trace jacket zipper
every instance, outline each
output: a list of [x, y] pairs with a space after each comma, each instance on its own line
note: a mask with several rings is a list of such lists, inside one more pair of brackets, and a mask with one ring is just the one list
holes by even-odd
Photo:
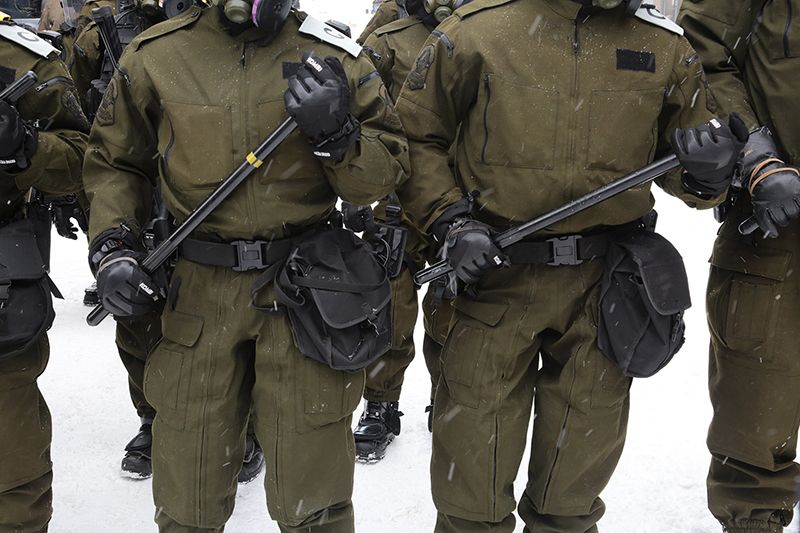
[[784, 53], [784, 57], [787, 58], [791, 57], [790, 54], [789, 38], [790, 34], [793, 15], [792, 8], [792, 0], [786, 0], [787, 6], [787, 19], [783, 37]]
[[35, 87], [35, 91], [39, 92], [54, 85], [58, 83], [65, 83], [71, 86], [75, 85], [73, 81], [69, 78], [62, 76], [57, 76]]
[[481, 158], [481, 162], [485, 164], [486, 162], [486, 153], [489, 135], [488, 120], [488, 110], [490, 99], [491, 94], [489, 80], [489, 74], [486, 74], [484, 78], [484, 85], [486, 92], [486, 102], [483, 117], [483, 123], [485, 131], [485, 138], [484, 143], [482, 149]]

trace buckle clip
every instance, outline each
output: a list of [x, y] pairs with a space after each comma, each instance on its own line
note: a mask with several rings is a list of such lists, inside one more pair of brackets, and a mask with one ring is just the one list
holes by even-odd
[[546, 263], [553, 266], [564, 265], [578, 265], [584, 261], [578, 258], [578, 250], [577, 241], [583, 237], [580, 235], [570, 235], [566, 236], [552, 238], [545, 241], [551, 244], [553, 261]]
[[237, 265], [231, 268], [235, 271], [244, 271], [254, 269], [261, 269], [265, 267], [262, 250], [262, 242], [258, 241], [249, 241], [240, 240], [229, 243], [235, 248], [237, 257]]

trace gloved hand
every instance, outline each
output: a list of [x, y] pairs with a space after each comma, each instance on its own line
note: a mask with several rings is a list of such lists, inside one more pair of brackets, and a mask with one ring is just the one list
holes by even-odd
[[672, 148], [684, 171], [681, 177], [684, 188], [697, 196], [716, 196], [724, 193], [730, 184], [735, 164], [742, 149], [747, 141], [748, 133], [746, 126], [736, 113], [731, 113], [729, 120], [730, 126], [718, 119], [713, 119], [709, 122], [697, 127], [684, 130], [676, 129], [671, 138]]
[[164, 290], [156, 284], [152, 278], [141, 269], [139, 263], [146, 257], [145, 253], [128, 250], [122, 250], [113, 252], [104, 257], [99, 266], [97, 274], [97, 281], [98, 293], [102, 306], [112, 314], [116, 320], [124, 321], [145, 315], [160, 308]]
[[754, 217], [759, 226], [767, 236], [774, 238], [778, 236], [777, 226], [785, 227], [793, 219], [800, 217], [800, 170], [784, 163], [778, 156], [778, 151], [768, 128], [761, 128], [751, 133], [740, 160], [737, 164], [737, 170], [742, 173], [743, 183], [750, 191]]
[[355, 232], [359, 232], [374, 233], [377, 229], [374, 220], [374, 215], [371, 206], [356, 206], [343, 201], [342, 206], [343, 223], [345, 227]]
[[38, 147], [38, 130], [30, 123], [20, 117], [16, 108], [3, 101], [0, 101], [0, 170], [23, 169], [28, 166], [28, 161], [34, 154]]
[[51, 200], [51, 207], [54, 225], [59, 235], [72, 240], [77, 240], [77, 230], [73, 224], [71, 219], [75, 219], [80, 229], [85, 232], [88, 231], [88, 221], [80, 204], [78, 203], [76, 195], [72, 194], [66, 196], [56, 197]]
[[360, 123], [349, 111], [350, 92], [348, 79], [341, 62], [333, 56], [326, 57], [324, 61], [311, 51], [305, 51], [302, 57], [302, 65], [296, 74], [290, 77], [288, 81], [289, 88], [284, 95], [284, 101], [287, 112], [295, 120], [302, 131], [308, 136], [315, 155], [323, 159], [339, 159], [360, 137]]
[[137, 240], [129, 230], [123, 226], [103, 233], [94, 240], [90, 248], [90, 265], [97, 278], [98, 295], [101, 303], [118, 321], [126, 321], [160, 309], [163, 304], [167, 282], [164, 276], [151, 276], [144, 272], [139, 264], [147, 254], [131, 250], [137, 245]]
[[492, 236], [494, 229], [487, 224], [468, 218], [464, 218], [455, 221], [450, 227], [444, 239], [443, 254], [448, 263], [453, 269], [455, 275], [467, 285], [472, 285], [478, 282], [485, 271], [491, 268], [511, 265], [507, 258], [493, 241]]

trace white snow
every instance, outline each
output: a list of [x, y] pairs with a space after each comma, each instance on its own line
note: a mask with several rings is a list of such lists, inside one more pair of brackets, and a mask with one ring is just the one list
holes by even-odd
[[[58, 316], [50, 332], [51, 360], [39, 383], [53, 417], [54, 513], [50, 529], [51, 533], [156, 533], [150, 480], [136, 481], [120, 478], [119, 467], [125, 445], [140, 425], [128, 394], [126, 373], [114, 346], [114, 323], [110, 318], [94, 329], [84, 323], [90, 309], [82, 305], [83, 291], [92, 281], [87, 264], [86, 240], [69, 241], [53, 233], [52, 276], [66, 299], [55, 303]], [[710, 211], [697, 212], [657, 190], [658, 231], [672, 241], [684, 257], [691, 284], [693, 306], [686, 314], [687, 342], [671, 363], [655, 377], [634, 380], [627, 444], [615, 475], [602, 495], [608, 510], [598, 526], [605, 533], [715, 533], [722, 530], [706, 508], [705, 481], [709, 460], [705, 439], [711, 412], [706, 385], [708, 341], [704, 306], [708, 259], [717, 228]], [[421, 320], [416, 332], [418, 356], [407, 371], [400, 407], [404, 414], [401, 435], [390, 445], [385, 460], [373, 465], [356, 465], [354, 500], [357, 530], [366, 533], [411, 533], [432, 531], [436, 517], [430, 494], [429, 469], [430, 437], [426, 427], [429, 381], [421, 353]], [[239, 487], [235, 512], [225, 528], [230, 533], [278, 532], [266, 511], [262, 474], [255, 482]], [[350, 24], [355, 38], [369, 19], [364, 7], [370, 0], [349, 1], [302, 0], [302, 8], [321, 19], [335, 18]], [[524, 488], [527, 454], [515, 489], [518, 497]], [[524, 529], [519, 520], [515, 532]]]
[[[52, 533], [156, 532], [150, 480], [134, 481], [119, 477], [119, 466], [125, 444], [136, 433], [139, 423], [128, 395], [126, 374], [114, 346], [114, 323], [110, 318], [94, 329], [84, 323], [89, 309], [82, 305], [83, 290], [93, 281], [87, 267], [85, 242], [63, 239], [53, 233], [52, 276], [66, 299], [56, 301], [57, 317], [51, 332], [51, 360], [39, 383], [53, 416], [54, 514], [51, 526]], [[705, 322], [704, 295], [709, 256], [717, 226], [710, 211], [697, 212], [657, 190], [658, 230], [675, 244], [684, 257], [691, 282], [693, 306], [687, 313], [687, 343], [672, 362], [655, 377], [635, 380], [632, 390], [632, 405], [626, 448], [612, 481], [602, 495], [609, 509], [600, 523], [601, 531], [616, 533], [696, 533], [717, 532], [721, 529], [705, 507], [705, 479], [709, 458], [704, 442], [711, 412], [706, 386], [708, 335]], [[358, 532], [432, 532], [436, 513], [430, 498], [429, 467], [430, 438], [426, 426], [429, 381], [421, 353], [408, 369], [400, 405], [404, 413], [401, 435], [389, 446], [386, 459], [374, 465], [357, 465], [354, 499]], [[262, 474], [255, 482], [239, 487], [236, 509], [227, 526], [227, 532], [277, 532], [266, 511]], [[527, 456], [516, 486], [518, 496], [524, 487]], [[421, 323], [414, 335], [421, 347]]]

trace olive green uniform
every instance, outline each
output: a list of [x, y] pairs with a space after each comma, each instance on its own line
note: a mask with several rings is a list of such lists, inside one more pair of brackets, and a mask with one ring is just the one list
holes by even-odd
[[[412, 220], [424, 229], [464, 195], [448, 169], [449, 149], [455, 141], [455, 170], [464, 191], [480, 191], [474, 216], [503, 230], [525, 222], [665, 155], [669, 152], [669, 135], [677, 128], [695, 127], [713, 118], [701, 66], [687, 41], [671, 31], [623, 14], [624, 6], [591, 14], [571, 0], [497, 0], [470, 3], [445, 20], [424, 46], [396, 104], [409, 140], [413, 177], [397, 191]], [[463, 293], [453, 301], [456, 311], [443, 349], [442, 378], [436, 393], [433, 422], [432, 491], [438, 514], [436, 532], [513, 531], [515, 522], [513, 485], [526, 445], [526, 437], [533, 401], [536, 411], [527, 484], [518, 511], [531, 533], [594, 532], [605, 507], [599, 496], [613, 472], [623, 449], [628, 416], [630, 380], [601, 353], [597, 345], [597, 300], [604, 259], [588, 258], [576, 265], [519, 264], [486, 272], [477, 285], [477, 298]], [[648, 184], [630, 190], [556, 224], [538, 237], [584, 233], [633, 221], [651, 211], [654, 202]], [[677, 173], [658, 180], [661, 187], [694, 206], [712, 206], [720, 197], [703, 202], [683, 191]]]
[[[194, 8], [141, 34], [126, 49], [121, 62], [132, 82], [114, 78], [98, 111], [85, 164], [86, 185], [92, 204], [91, 237], [123, 224], [138, 229], [150, 216], [152, 188], [159, 179], [165, 204], [180, 223], [269, 134], [288, 117], [284, 108], [285, 76], [298, 66], [303, 50], [312, 49], [320, 56], [339, 56], [350, 78], [350, 110], [361, 123], [362, 136], [339, 161], [323, 161], [313, 156], [301, 131], [294, 131], [253, 174], [202, 223], [193, 237], [224, 241], [280, 239], [325, 221], [338, 197], [361, 206], [387, 195], [408, 171], [405, 139], [391, 101], [380, 96], [383, 86], [366, 55], [354, 59], [340, 50], [297, 31], [304, 15], [293, 11], [279, 35], [265, 48], [257, 44], [265, 33], [253, 27], [237, 35], [228, 34], [219, 10]], [[261, 271], [241, 271], [191, 262], [181, 257], [176, 266], [162, 323], [163, 338], [149, 356], [145, 370], [145, 393], [158, 412], [153, 427], [153, 492], [161, 531], [207, 531], [222, 527], [233, 510], [238, 469], [243, 457], [246, 416], [253, 403], [252, 419], [268, 465], [265, 477], [268, 510], [283, 531], [353, 531], [351, 495], [355, 452], [350, 420], [363, 392], [364, 374], [335, 371], [299, 354], [287, 318], [262, 314], [250, 306], [250, 290]], [[258, 305], [272, 305], [271, 287], [256, 295]]]
[[[143, 389], [144, 366], [148, 353], [155, 345], [161, 335], [160, 313], [152, 313], [131, 320], [116, 322], [116, 342], [120, 358], [128, 373], [129, 390], [132, 402], [140, 419], [152, 420], [155, 416], [155, 410], [145, 397]], [[82, 107], [87, 116], [91, 116], [95, 110], [91, 109], [87, 101], [87, 93], [92, 86], [91, 82], [100, 77], [105, 52], [100, 48], [100, 37], [95, 22], [87, 22], [75, 42], [74, 53], [70, 66], [70, 72], [75, 83]], [[109, 4], [113, 11], [116, 6], [102, 0], [90, 0], [84, 7], [83, 14], [87, 11], [86, 6], [91, 4], [90, 9]]]
[[356, 40], [358, 43], [363, 45], [369, 36], [377, 29], [393, 21], [398, 19], [398, 15], [399, 7], [395, 0], [384, 0], [376, 10], [372, 17], [360, 36]]
[[[51, 425], [49, 409], [37, 386], [37, 378], [45, 369], [49, 356], [49, 344], [46, 333], [27, 351], [0, 362], [0, 490], [0, 533], [46, 531], [52, 511], [52, 465], [50, 459]], [[47, 194], [59, 195], [74, 193], [82, 188], [80, 172], [89, 126], [79, 107], [66, 67], [59, 60], [55, 51], [46, 58], [0, 36], [0, 70], [17, 78], [26, 71], [33, 70], [41, 83], [54, 82], [40, 91], [31, 90], [22, 97], [16, 106], [22, 118], [27, 120], [50, 119], [53, 123], [47, 131], [40, 131], [37, 151], [30, 160], [30, 166], [20, 173], [0, 172], [0, 223], [21, 216], [26, 196], [32, 186]]]
[[[742, 191], [721, 228], [713, 250], [707, 296], [708, 319], [711, 336], [709, 386], [714, 412], [707, 441], [712, 457], [708, 483], [709, 509], [730, 533], [779, 532], [791, 521], [800, 467], [795, 461], [800, 413], [800, 355], [796, 335], [800, 306], [800, 239], [800, 221], [792, 220], [775, 239], [764, 239], [761, 230], [746, 238], [739, 234], [738, 225], [753, 212], [746, 189]], [[800, 3], [796, 0], [773, 1], [707, 0], [697, 3], [685, 2], [678, 17], [703, 62], [722, 115], [736, 111], [750, 128], [767, 126], [773, 134], [782, 159], [790, 165], [800, 166], [800, 97], [798, 91], [800, 76]]]
[[[392, 280], [392, 311], [394, 331], [393, 345], [390, 350], [366, 369], [367, 378], [364, 396], [366, 400], [376, 402], [399, 401], [405, 370], [414, 358], [415, 348], [413, 336], [418, 312], [417, 290], [413, 280], [413, 273], [406, 263], [397, 277]], [[418, 16], [412, 15], [386, 23], [374, 31], [364, 42], [364, 47], [387, 88], [392, 100], [396, 101], [406, 77], [410, 71], [422, 46], [430, 35], [431, 31]], [[400, 224], [408, 230], [408, 240], [405, 250], [408, 260], [419, 267], [423, 266], [431, 240], [413, 226], [403, 213]], [[433, 390], [439, 378], [436, 370], [435, 357], [431, 360], [425, 352], [427, 366], [431, 376]], [[380, 221], [385, 220], [386, 201], [381, 201], [375, 209], [375, 218]]]

